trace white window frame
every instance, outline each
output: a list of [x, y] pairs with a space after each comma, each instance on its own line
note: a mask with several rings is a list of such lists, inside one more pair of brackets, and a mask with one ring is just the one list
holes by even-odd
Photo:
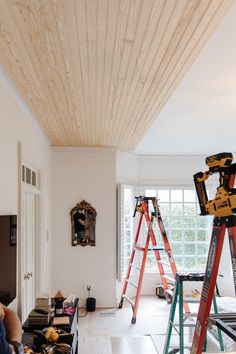
[[[195, 271], [200, 271], [204, 270], [205, 262], [203, 262], [203, 258], [206, 260], [212, 227], [212, 217], [199, 216], [200, 212], [199, 210], [197, 196], [194, 202], [178, 202], [183, 207], [188, 204], [194, 204], [196, 208], [196, 214], [194, 215], [195, 221], [195, 227], [193, 228], [195, 235], [194, 240], [190, 241], [184, 240], [184, 229], [183, 222], [181, 227], [182, 237], [181, 241], [173, 241], [172, 235], [174, 228], [169, 227], [165, 221], [165, 216], [162, 212], [162, 207], [165, 202], [159, 201], [161, 214], [162, 215], [167, 234], [173, 251], [174, 251], [175, 245], [180, 244], [183, 252], [180, 255], [173, 253], [177, 264], [177, 270], [186, 270], [185, 265], [178, 264], [181, 259], [185, 259], [195, 257], [195, 267], [190, 270]], [[135, 197], [139, 195], [145, 195], [145, 191], [150, 190], [158, 191], [163, 190], [169, 190], [169, 192], [177, 190], [182, 190], [182, 195], [184, 190], [196, 190], [191, 186], [184, 186], [180, 185], [172, 187], [168, 186], [152, 187], [154, 186], [141, 186], [137, 187], [130, 185], [122, 185], [121, 191], [121, 195], [124, 196], [124, 192], [126, 188], [132, 190], [133, 196], [132, 205], [134, 210]], [[121, 205], [121, 230], [120, 236], [122, 247], [120, 254], [121, 259], [120, 266], [121, 264], [120, 274], [124, 276], [126, 273], [130, 254], [126, 254], [126, 263], [124, 259], [125, 251], [127, 251], [126, 242], [124, 235], [125, 235], [124, 223], [122, 221], [124, 217], [124, 198]], [[158, 273], [158, 269], [156, 263], [154, 253], [149, 255], [146, 265], [146, 272], [153, 273]], [[193, 255], [184, 255], [184, 245], [195, 244], [195, 251]], [[130, 218], [133, 225], [133, 233], [131, 233], [131, 240], [130, 253], [132, 250], [132, 245], [135, 235], [138, 218]], [[201, 242], [202, 241], [197, 240], [197, 230], [205, 230], [206, 236], [206, 240]], [[206, 245], [205, 254], [200, 255], [198, 252], [198, 245]], [[197, 227], [196, 220], [202, 220], [202, 224], [206, 223], [206, 228]], [[198, 267], [197, 257], [202, 260], [202, 267]], [[143, 226], [142, 234], [145, 239], [145, 229]], [[150, 261], [151, 256], [152, 258], [152, 267], [149, 267]], [[171, 206], [171, 200], [169, 202], [169, 206]], [[171, 216], [171, 207], [170, 209], [170, 218]]]

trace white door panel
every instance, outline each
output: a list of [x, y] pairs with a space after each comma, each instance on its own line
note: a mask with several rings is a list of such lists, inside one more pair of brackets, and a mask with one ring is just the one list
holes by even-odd
[[35, 195], [31, 193], [24, 192], [22, 195], [22, 234], [22, 250], [23, 254], [22, 263], [22, 320], [25, 321], [30, 311], [34, 308], [35, 302], [35, 236], [36, 232], [35, 203]]

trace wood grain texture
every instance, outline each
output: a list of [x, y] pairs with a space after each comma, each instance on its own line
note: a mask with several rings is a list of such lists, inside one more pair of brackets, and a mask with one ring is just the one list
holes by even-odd
[[112, 146], [125, 151], [132, 151], [150, 127], [193, 62], [234, 0], [78, 0], [0, 0], [0, 63], [16, 86], [20, 94], [41, 124], [53, 144], [59, 146]]

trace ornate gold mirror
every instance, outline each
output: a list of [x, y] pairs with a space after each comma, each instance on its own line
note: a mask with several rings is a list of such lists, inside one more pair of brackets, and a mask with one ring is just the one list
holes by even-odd
[[76, 245], [86, 246], [88, 245], [95, 246], [95, 233], [96, 217], [97, 213], [95, 209], [88, 203], [84, 199], [72, 209], [70, 213], [71, 217], [72, 233], [72, 246], [78, 246]]

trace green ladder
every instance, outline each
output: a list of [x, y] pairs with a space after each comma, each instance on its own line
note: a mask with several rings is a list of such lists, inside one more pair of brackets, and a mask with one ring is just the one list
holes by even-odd
[[[191, 343], [187, 345], [184, 345], [184, 327], [195, 327], [195, 323], [187, 323], [187, 319], [195, 317], [193, 314], [189, 313], [184, 314], [183, 307], [185, 301], [183, 295], [183, 281], [203, 281], [205, 274], [203, 273], [194, 273], [178, 272], [176, 275], [176, 279], [173, 297], [172, 300], [172, 304], [170, 312], [166, 339], [163, 354], [173, 354], [177, 353], [184, 354], [184, 349], [191, 349]], [[179, 346], [170, 346], [170, 343], [173, 327], [178, 334], [179, 338]], [[221, 330], [217, 329], [220, 347], [220, 351], [224, 351], [224, 348]], [[176, 308], [179, 302], [179, 323], [174, 323]], [[218, 314], [218, 310], [216, 300], [214, 295], [213, 300], [213, 305], [215, 314]], [[191, 299], [193, 300], [187, 299], [186, 302], [191, 303], [199, 303], [199, 300]], [[206, 337], [205, 339], [205, 343], [203, 351], [207, 350], [206, 349]]]

